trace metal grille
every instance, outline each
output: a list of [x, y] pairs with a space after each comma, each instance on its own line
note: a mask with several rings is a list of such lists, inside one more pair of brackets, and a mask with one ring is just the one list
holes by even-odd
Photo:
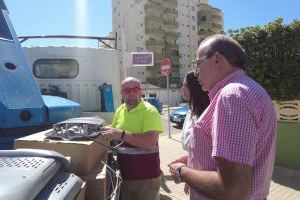
[[46, 133], [47, 138], [53, 139], [72, 140], [90, 140], [90, 138], [94, 138], [100, 134], [101, 134], [101, 127], [102, 127], [104, 122], [105, 122], [102, 118], [96, 117], [83, 117], [79, 118], [73, 118], [53, 125], [53, 130], [49, 132]]
[[34, 157], [17, 157], [15, 158], [1, 158], [0, 161], [0, 168], [3, 168], [1, 170], [5, 168], [29, 168], [27, 169], [33, 168], [37, 168], [43, 164], [45, 160], [44, 158]]

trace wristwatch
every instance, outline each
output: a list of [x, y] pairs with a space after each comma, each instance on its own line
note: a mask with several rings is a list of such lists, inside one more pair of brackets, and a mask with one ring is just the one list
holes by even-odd
[[120, 139], [121, 140], [123, 141], [126, 133], [123, 129]]
[[175, 175], [174, 179], [175, 183], [179, 183], [183, 181], [182, 180], [181, 171], [182, 167], [186, 167], [184, 166], [180, 166], [178, 167], [177, 167], [175, 171]]

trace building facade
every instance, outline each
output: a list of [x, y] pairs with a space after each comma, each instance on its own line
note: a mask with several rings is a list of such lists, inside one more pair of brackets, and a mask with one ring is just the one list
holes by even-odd
[[[223, 15], [222, 11], [209, 5], [207, 0], [112, 0], [112, 7], [113, 29], [112, 34], [117, 33], [116, 46], [120, 53], [120, 64], [123, 70], [123, 76], [133, 76], [138, 78], [143, 82], [166, 88], [166, 78], [160, 74], [160, 61], [164, 58], [170, 58], [172, 62], [172, 73], [169, 79], [171, 88], [176, 88], [180, 87], [182, 80], [187, 72], [193, 70], [192, 66], [192, 62], [195, 57], [194, 55], [199, 43], [207, 36], [215, 33], [219, 33], [223, 31]], [[149, 51], [154, 53], [154, 66], [142, 67], [131, 67], [130, 52], [140, 52], [142, 51]]]

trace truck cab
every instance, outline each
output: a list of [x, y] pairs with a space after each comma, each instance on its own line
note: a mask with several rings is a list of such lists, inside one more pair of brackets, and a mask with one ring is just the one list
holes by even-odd
[[81, 116], [81, 105], [73, 101], [61, 97], [47, 96], [42, 96], [36, 81], [33, 76], [21, 46], [9, 17], [9, 13], [3, 0], [0, 0], [0, 83], [0, 149], [12, 149], [13, 139], [46, 129], [52, 124], [69, 118]]

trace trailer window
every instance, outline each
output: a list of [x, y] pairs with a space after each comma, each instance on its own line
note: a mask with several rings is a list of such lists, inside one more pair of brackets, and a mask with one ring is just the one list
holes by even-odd
[[13, 38], [10, 31], [4, 16], [3, 13], [3, 11], [2, 13], [0, 9], [0, 39], [11, 40], [13, 40]]
[[79, 71], [79, 65], [77, 61], [73, 59], [39, 59], [34, 62], [33, 67], [33, 73], [35, 77], [40, 78], [65, 78], [69, 79], [74, 78], [78, 75]]

